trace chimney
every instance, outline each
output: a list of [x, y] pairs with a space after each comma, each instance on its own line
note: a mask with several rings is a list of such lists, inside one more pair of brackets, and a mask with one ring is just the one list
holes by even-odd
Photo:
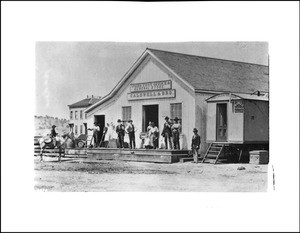
[[93, 98], [93, 94], [92, 97], [90, 98]]

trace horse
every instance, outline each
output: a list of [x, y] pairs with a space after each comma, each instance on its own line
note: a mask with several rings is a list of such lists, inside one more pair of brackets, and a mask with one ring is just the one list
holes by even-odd
[[43, 153], [46, 148], [54, 149], [56, 146], [59, 150], [59, 155], [58, 162], [61, 162], [61, 152], [62, 148], [65, 144], [67, 138], [69, 138], [72, 140], [69, 134], [63, 134], [65, 135], [55, 137], [55, 141], [48, 136], [40, 138], [39, 140], [39, 144], [41, 149], [39, 156], [40, 154], [40, 162], [43, 162]]

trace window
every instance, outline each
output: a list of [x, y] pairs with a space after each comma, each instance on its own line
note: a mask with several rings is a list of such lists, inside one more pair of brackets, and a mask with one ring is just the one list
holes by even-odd
[[80, 125], [80, 134], [84, 133], [83, 132], [83, 125]]
[[127, 121], [131, 119], [131, 106], [126, 106], [128, 107], [122, 107], [122, 119], [123, 121]]
[[74, 119], [73, 118], [73, 111], [70, 111], [70, 120]]
[[85, 113], [85, 119], [87, 119], [87, 113]]
[[79, 134], [78, 133], [78, 127], [79, 126], [75, 125], [75, 135]]
[[180, 103], [173, 103], [175, 104], [170, 104], [171, 110], [170, 114], [170, 118], [173, 120], [175, 117], [179, 118], [179, 122], [182, 126], [182, 104]]
[[75, 111], [75, 119], [77, 119], [77, 111]]
[[80, 119], [83, 119], [83, 112], [84, 111], [80, 110]]

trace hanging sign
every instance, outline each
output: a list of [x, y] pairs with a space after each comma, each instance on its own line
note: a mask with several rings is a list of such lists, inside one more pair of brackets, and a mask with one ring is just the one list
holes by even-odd
[[234, 112], [237, 113], [243, 113], [244, 111], [244, 105], [242, 101], [234, 101]]

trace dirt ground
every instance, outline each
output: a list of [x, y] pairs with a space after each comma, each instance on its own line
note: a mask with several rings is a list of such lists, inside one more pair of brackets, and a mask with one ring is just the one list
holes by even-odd
[[[186, 191], [217, 192], [215, 191], [228, 192], [260, 192], [267, 191], [267, 177], [268, 165], [237, 164], [196, 164], [189, 162], [183, 163], [165, 164], [138, 162], [91, 160], [80, 158], [63, 158], [61, 163], [57, 162], [57, 158], [46, 157], [44, 162], [40, 164], [38, 156], [34, 158], [35, 170], [35, 189], [36, 191], [73, 192], [110, 191], [175, 191], [179, 192]], [[246, 170], [237, 170], [242, 166]]]

